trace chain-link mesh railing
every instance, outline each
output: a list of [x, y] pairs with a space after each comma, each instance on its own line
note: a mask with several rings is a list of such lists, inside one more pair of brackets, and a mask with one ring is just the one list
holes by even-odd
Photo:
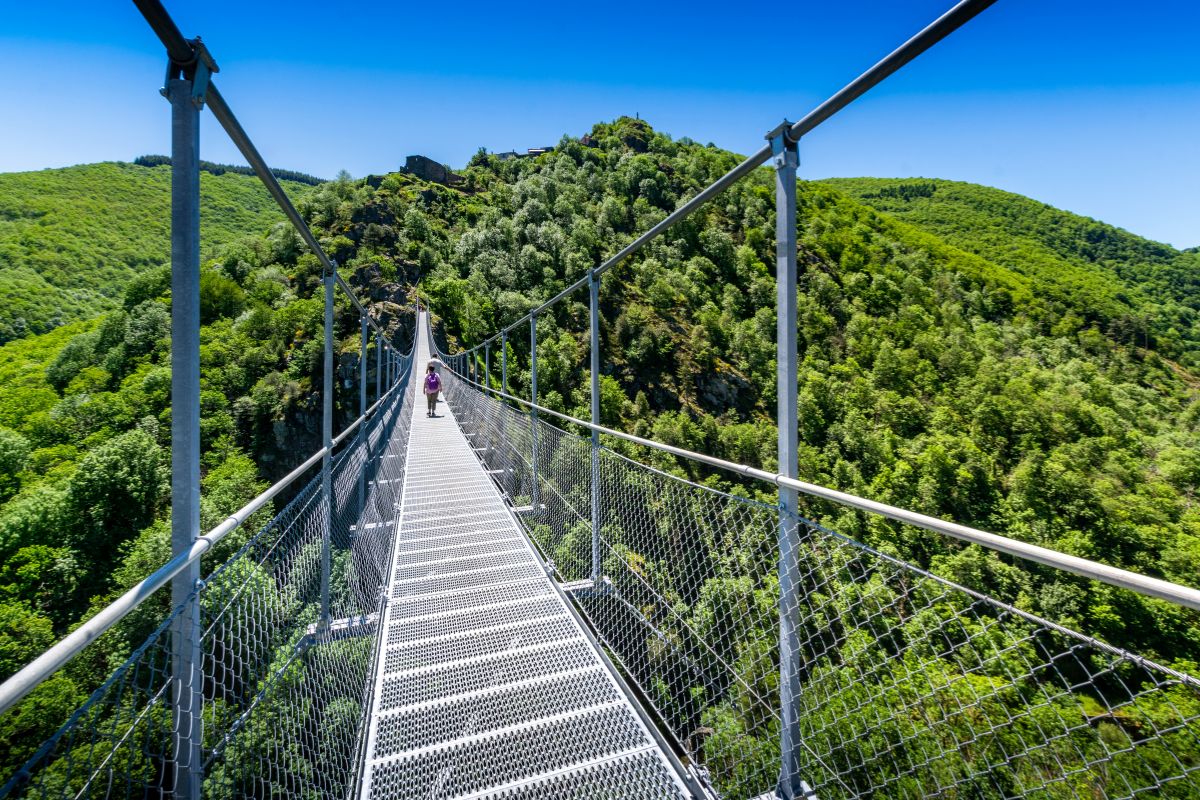
[[[786, 610], [799, 629], [797, 770], [822, 798], [880, 797], [1051, 798], [1200, 797], [1200, 680], [1015, 609], [807, 521], [791, 521], [786, 539], [798, 548], [798, 606]], [[515, 504], [529, 508], [521, 517], [605, 645], [690, 761], [724, 798], [751, 798], [774, 790], [780, 766], [778, 518], [777, 507], [703, 487], [637, 463], [607, 448], [599, 449], [601, 581], [592, 586], [591, 443], [483, 394], [447, 370], [447, 396], [482, 459]]]
[[794, 756], [827, 797], [1128, 798], [1133, 797], [1200, 798], [1200, 679], [1034, 616], [888, 556], [804, 520], [793, 529], [800, 562], [800, 607], [791, 611], [799, 627], [802, 690], [797, 699], [803, 748]]
[[[399, 386], [331, 460], [332, 510], [322, 493], [320, 472], [255, 533], [226, 537], [241, 546], [207, 575], [192, 596], [201, 606], [201, 659], [197, 670], [202, 709], [203, 797], [261, 797], [345, 798], [357, 779], [369, 686], [377, 649], [376, 627], [392, 545], [394, 512], [401, 491], [413, 394], [408, 390], [411, 354], [403, 365]], [[0, 789], [0, 797], [179, 797], [173, 766], [182, 729], [173, 712], [172, 623], [184, 613], [185, 604], [155, 624], [149, 603], [103, 635], [68, 666], [67, 670], [95, 668], [146, 630], [146, 638], [45, 744], [30, 743], [31, 758]], [[328, 526], [331, 544], [330, 625], [320, 625], [323, 539]], [[58, 702], [52, 677], [12, 713], [18, 718]]]

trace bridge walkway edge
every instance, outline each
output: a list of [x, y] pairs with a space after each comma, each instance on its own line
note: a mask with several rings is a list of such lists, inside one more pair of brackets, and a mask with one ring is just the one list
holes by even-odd
[[[396, 530], [367, 735], [361, 796], [365, 800], [593, 797], [598, 789], [608, 798], [692, 798], [677, 765], [546, 570], [511, 508], [470, 447], [449, 408], [439, 401], [436, 417], [428, 417], [423, 396], [414, 403], [404, 488], [396, 519]], [[422, 318], [414, 368], [419, 371], [411, 391], [422, 393], [424, 368], [430, 358], [428, 330]]]

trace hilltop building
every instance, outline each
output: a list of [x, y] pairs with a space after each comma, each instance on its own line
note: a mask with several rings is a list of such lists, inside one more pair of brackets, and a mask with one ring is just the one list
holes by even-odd
[[463, 180], [462, 176], [452, 172], [448, 167], [427, 157], [420, 155], [408, 155], [405, 164], [400, 171], [404, 173], [413, 175], [428, 181], [450, 186], [461, 184]]

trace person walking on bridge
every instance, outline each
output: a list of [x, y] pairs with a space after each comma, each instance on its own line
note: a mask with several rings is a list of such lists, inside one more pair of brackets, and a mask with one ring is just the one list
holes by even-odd
[[435, 368], [435, 364], [430, 362], [427, 367], [427, 371], [424, 386], [424, 391], [426, 395], [428, 404], [427, 417], [434, 417], [438, 395], [442, 388], [440, 377]]

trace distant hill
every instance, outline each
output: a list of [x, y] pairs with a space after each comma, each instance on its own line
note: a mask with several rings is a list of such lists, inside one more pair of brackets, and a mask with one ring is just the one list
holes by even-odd
[[857, 178], [822, 181], [881, 211], [919, 227], [960, 248], [1034, 279], [1041, 303], [1071, 311], [1088, 323], [1097, 323], [1118, 342], [1153, 348], [1191, 367], [1200, 366], [1200, 252], [1195, 249], [1180, 251], [1095, 220], [1067, 212], [1026, 197], [984, 186], [944, 180]]
[[[216, 175], [221, 175], [229, 173], [251, 176], [256, 174], [252, 168], [248, 166], [223, 164], [199, 160], [199, 170]], [[325, 180], [308, 174], [292, 170], [272, 169], [272, 174], [278, 179], [314, 186], [326, 182]], [[134, 165], [147, 167], [170, 166], [172, 162], [169, 156], [152, 154], [140, 156], [134, 159]]]
[[[71, 321], [89, 318], [116, 306], [128, 281], [147, 268], [164, 263], [169, 257], [170, 167], [110, 162], [31, 172], [0, 174], [0, 343], [32, 333], [41, 333]], [[284, 217], [255, 177], [231, 173], [219, 174], [201, 173], [202, 212], [202, 251], [207, 253], [243, 235], [260, 232]], [[287, 191], [297, 197], [310, 190], [306, 185], [285, 181]]]

